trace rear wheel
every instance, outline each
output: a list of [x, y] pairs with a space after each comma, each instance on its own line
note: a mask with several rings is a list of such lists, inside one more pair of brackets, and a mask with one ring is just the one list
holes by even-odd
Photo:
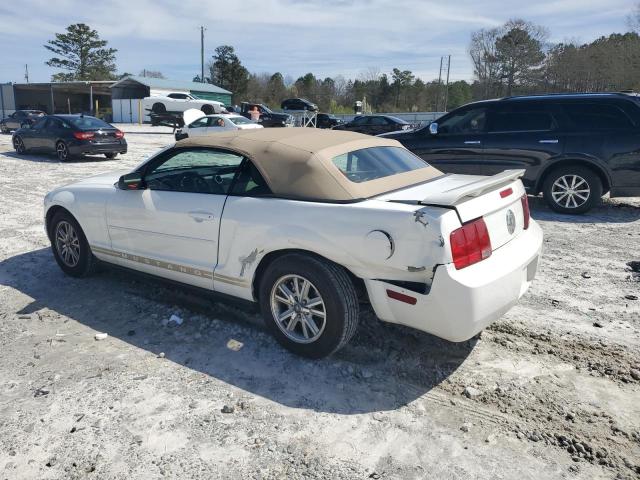
[[105, 157], [108, 159], [112, 159], [116, 158], [117, 154], [116, 152], [111, 152], [109, 153], [105, 153]]
[[261, 311], [268, 327], [281, 345], [296, 354], [311, 358], [321, 358], [329, 355], [341, 348], [351, 339], [357, 328], [359, 310], [357, 294], [349, 277], [343, 268], [320, 258], [299, 254], [290, 254], [279, 258], [268, 266], [261, 280], [259, 290]]
[[164, 104], [160, 103], [154, 103], [152, 107], [152, 111], [157, 114], [167, 113], [166, 112], [166, 108]]
[[16, 152], [17, 153], [21, 155], [25, 153], [26, 153], [27, 150], [21, 137], [16, 135], [13, 139], [13, 145]]
[[62, 141], [60, 141], [56, 143], [56, 154], [57, 158], [61, 161], [67, 161], [70, 157], [69, 151], [67, 145]]
[[560, 213], [573, 214], [585, 213], [599, 203], [603, 190], [602, 181], [594, 171], [586, 167], [578, 166], [568, 166], [553, 170], [546, 178], [543, 185], [543, 191], [544, 199], [551, 209]]
[[50, 234], [52, 249], [56, 261], [60, 267], [66, 274], [76, 277], [83, 277], [88, 275], [94, 271], [98, 260], [93, 256], [86, 238], [80, 226], [73, 216], [65, 211], [60, 211], [54, 215], [50, 227]]

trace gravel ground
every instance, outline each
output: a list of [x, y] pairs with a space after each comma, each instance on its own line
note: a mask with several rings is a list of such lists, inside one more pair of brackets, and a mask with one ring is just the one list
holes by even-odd
[[[65, 277], [54, 262], [43, 228], [42, 197], [53, 187], [108, 170], [130, 167], [173, 139], [170, 135], [148, 133], [165, 130], [128, 126], [129, 153], [115, 160], [85, 159], [62, 164], [47, 156], [13, 154], [10, 135], [0, 136], [0, 479], [100, 478], [351, 479], [471, 478], [476, 479], [638, 478], [640, 474], [640, 300], [640, 274], [627, 262], [640, 261], [640, 198], [606, 201], [587, 216], [559, 216], [549, 211], [539, 199], [531, 199], [533, 214], [545, 230], [545, 250], [536, 281], [527, 295], [505, 317], [473, 340], [455, 345], [407, 328], [381, 323], [365, 310], [357, 336], [346, 349], [323, 361], [307, 361], [284, 352], [266, 332], [257, 313], [153, 280], [107, 269], [83, 281]], [[185, 319], [181, 326], [166, 325], [172, 313]], [[97, 332], [108, 333], [106, 340], [94, 340]]]

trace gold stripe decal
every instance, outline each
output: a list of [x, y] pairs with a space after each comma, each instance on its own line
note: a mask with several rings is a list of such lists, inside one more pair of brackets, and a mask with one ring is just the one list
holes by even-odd
[[236, 286], [245, 287], [249, 285], [248, 281], [238, 278], [234, 278], [219, 274], [215, 274], [211, 271], [191, 267], [169, 262], [154, 259], [138, 255], [130, 254], [95, 246], [91, 246], [92, 251], [96, 253], [107, 255], [142, 264], [199, 277], [202, 278], [212, 279]]

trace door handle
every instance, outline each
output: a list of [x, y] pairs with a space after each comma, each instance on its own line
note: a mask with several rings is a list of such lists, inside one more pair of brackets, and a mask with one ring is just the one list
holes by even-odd
[[188, 213], [190, 217], [194, 219], [197, 223], [200, 223], [204, 221], [210, 221], [214, 220], [214, 217], [213, 213], [204, 211], [192, 211]]
[[558, 139], [542, 139], [544, 140], [539, 140], [539, 143], [542, 144], [556, 144], [559, 142]]
[[481, 141], [464, 141], [464, 144], [469, 145], [477, 145], [481, 144]]

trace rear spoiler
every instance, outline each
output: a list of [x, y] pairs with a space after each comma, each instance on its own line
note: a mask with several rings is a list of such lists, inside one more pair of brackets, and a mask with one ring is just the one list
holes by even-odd
[[515, 170], [506, 170], [498, 174], [475, 181], [464, 185], [440, 192], [434, 192], [423, 199], [420, 203], [425, 204], [448, 205], [455, 205], [461, 200], [468, 197], [477, 197], [482, 195], [487, 192], [509, 183], [523, 176], [525, 172], [524, 168]]

